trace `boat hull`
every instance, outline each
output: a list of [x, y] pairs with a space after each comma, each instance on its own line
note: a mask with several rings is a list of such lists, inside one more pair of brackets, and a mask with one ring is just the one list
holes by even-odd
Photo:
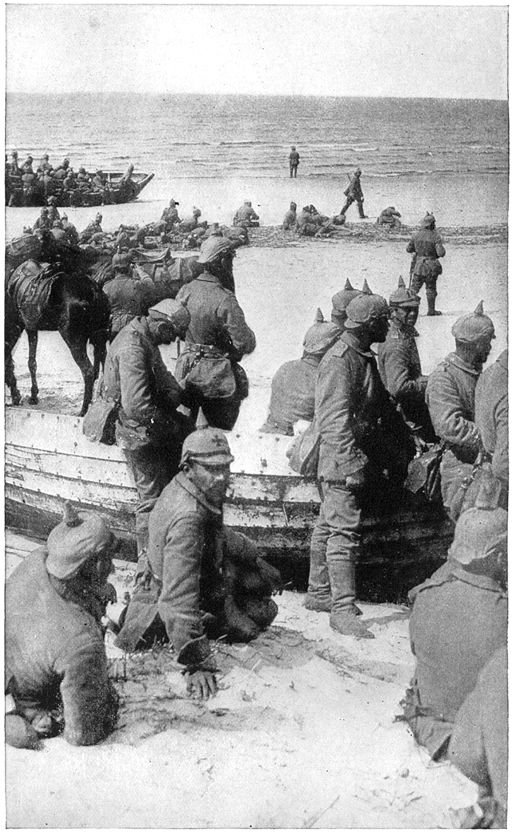
[[[155, 174], [133, 173], [130, 181], [121, 186], [120, 182], [124, 174], [117, 172], [107, 172], [109, 189], [102, 193], [94, 190], [68, 192], [63, 190], [56, 190], [53, 194], [57, 201], [57, 207], [93, 207], [111, 204], [124, 204], [136, 200], [141, 192], [153, 178]], [[24, 195], [21, 185], [16, 183], [6, 183], [6, 204], [10, 207], [39, 207], [47, 204], [47, 194], [41, 189], [35, 188], [30, 196]]]
[[[129, 559], [135, 559], [134, 514], [136, 491], [123, 452], [118, 447], [89, 442], [82, 434], [82, 418], [22, 408], [8, 408], [6, 415], [5, 482], [6, 526], [43, 539], [60, 519], [63, 499], [83, 509], [100, 511], [110, 522], [114, 531], [121, 537], [123, 554]], [[289, 438], [259, 433], [248, 443], [248, 437], [232, 434], [229, 441], [235, 458], [230, 488], [224, 510], [224, 523], [252, 537], [266, 554], [296, 583], [307, 576], [310, 535], [319, 510], [319, 496], [315, 483], [294, 475], [288, 470], [285, 453]], [[406, 497], [399, 504], [378, 512], [366, 511], [363, 517], [363, 544], [358, 577], [364, 588], [360, 596], [377, 600], [396, 599], [405, 595], [405, 589], [432, 572], [445, 556], [452, 536], [452, 528], [438, 506], [414, 503]]]

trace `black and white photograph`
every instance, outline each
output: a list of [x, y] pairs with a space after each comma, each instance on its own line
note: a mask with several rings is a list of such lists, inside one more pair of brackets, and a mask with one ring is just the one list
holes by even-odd
[[508, 408], [509, 5], [7, 3], [4, 7], [5, 103], [4, 480], [5, 524], [5, 821], [7, 828], [164, 829], [424, 829], [507, 828], [508, 710], [507, 648]]

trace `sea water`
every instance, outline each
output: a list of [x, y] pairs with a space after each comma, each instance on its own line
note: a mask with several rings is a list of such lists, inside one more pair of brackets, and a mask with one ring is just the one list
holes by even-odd
[[[17, 149], [21, 159], [29, 152], [36, 162], [47, 151], [55, 165], [68, 155], [74, 168], [124, 170], [131, 161], [138, 171], [155, 172], [155, 178], [143, 192], [137, 206], [126, 209], [133, 221], [156, 218], [158, 204], [172, 196], [181, 202], [181, 214], [190, 213], [193, 204], [201, 207], [207, 219], [227, 222], [244, 199], [252, 200], [264, 224], [280, 223], [291, 199], [300, 205], [313, 203], [328, 216], [340, 212], [349, 176], [357, 166], [361, 166], [366, 213], [375, 218], [387, 205], [396, 205], [407, 224], [415, 224], [427, 209], [436, 212], [439, 225], [486, 225], [506, 222], [508, 187], [508, 102], [477, 100], [346, 98], [297, 96], [81, 94], [63, 95], [8, 94], [7, 103], [6, 143], [8, 150]], [[297, 147], [301, 160], [296, 181], [289, 178], [288, 159], [291, 144]], [[357, 213], [354, 206], [348, 213], [349, 220]]]

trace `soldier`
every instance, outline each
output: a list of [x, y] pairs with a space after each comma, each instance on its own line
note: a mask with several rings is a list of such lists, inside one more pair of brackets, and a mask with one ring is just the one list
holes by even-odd
[[47, 207], [42, 207], [40, 211], [40, 216], [36, 220], [33, 225], [33, 231], [46, 229], [50, 230], [51, 224], [48, 216], [49, 212]]
[[456, 345], [456, 351], [448, 355], [429, 377], [426, 393], [426, 400], [435, 432], [446, 445], [441, 465], [441, 487], [444, 506], [455, 522], [459, 515], [467, 484], [471, 481], [473, 467], [480, 449], [480, 435], [475, 420], [475, 389], [484, 364], [491, 350], [491, 341], [495, 337], [493, 321], [483, 313], [483, 302], [479, 303], [474, 313], [462, 316], [453, 324], [452, 331]]
[[248, 228], [253, 227], [259, 227], [259, 218], [252, 206], [252, 202], [249, 200], [245, 200], [244, 204], [237, 210], [233, 220], [233, 226], [235, 227], [239, 226]]
[[506, 509], [508, 501], [509, 479], [508, 426], [508, 350], [506, 349], [500, 355], [494, 364], [483, 372], [478, 380], [475, 393], [475, 421], [480, 434], [483, 447], [486, 453], [491, 460], [493, 474], [501, 481], [502, 491], [502, 504]]
[[179, 226], [179, 231], [187, 233], [193, 231], [199, 224], [199, 218], [203, 212], [198, 208], [194, 207], [192, 212], [192, 216], [180, 221]]
[[186, 338], [186, 347], [176, 364], [175, 372], [178, 380], [189, 390], [194, 403], [192, 410], [194, 420], [200, 406], [210, 426], [231, 430], [237, 419], [242, 399], [248, 394], [246, 374], [237, 362], [255, 349], [255, 335], [246, 322], [244, 314], [234, 294], [223, 286], [221, 281], [228, 272], [232, 273], [233, 247], [227, 239], [211, 236], [203, 243], [198, 262], [205, 270], [195, 279], [181, 288], [176, 299], [185, 305], [191, 316]]
[[421, 438], [429, 443], [436, 439], [425, 400], [425, 393], [428, 377], [422, 374], [419, 355], [415, 339], [419, 336], [415, 326], [418, 317], [420, 298], [411, 290], [406, 288], [404, 281], [400, 276], [397, 290], [390, 297], [389, 304], [391, 311], [390, 325], [385, 342], [378, 345], [378, 365], [381, 377], [385, 387], [394, 399], [401, 407], [406, 419], [416, 427]]
[[347, 198], [345, 204], [341, 210], [340, 214], [345, 216], [346, 212], [353, 202], [357, 202], [359, 217], [363, 219], [368, 217], [364, 213], [363, 205], [364, 199], [360, 178], [362, 173], [361, 169], [357, 168], [351, 178], [348, 186], [345, 190], [344, 193]]
[[265, 424], [260, 428], [261, 432], [275, 433], [293, 436], [293, 425], [300, 420], [312, 421], [314, 414], [315, 389], [318, 366], [323, 356], [336, 340], [341, 331], [337, 325], [324, 321], [322, 312], [318, 308], [314, 324], [306, 333], [303, 343], [304, 350], [302, 358], [284, 363], [276, 372], [272, 380], [269, 412]]
[[410, 287], [414, 293], [418, 294], [423, 285], [426, 284], [426, 292], [428, 309], [427, 316], [437, 316], [443, 314], [435, 309], [435, 302], [437, 295], [437, 278], [442, 272], [442, 267], [439, 258], [444, 257], [446, 252], [439, 232], [435, 230], [435, 217], [427, 212], [421, 223], [421, 229], [414, 234], [407, 247], [406, 251], [414, 255], [411, 270], [411, 280]]
[[406, 694], [404, 710], [406, 719], [417, 741], [425, 746], [434, 760], [444, 758], [457, 712], [475, 686], [479, 673], [495, 651], [507, 643], [507, 595], [505, 590], [507, 573], [507, 512], [500, 508], [489, 510], [472, 508], [462, 514], [456, 526], [454, 540], [448, 554], [448, 561], [427, 580], [410, 592], [409, 599], [413, 605], [409, 623], [411, 647], [416, 659], [415, 675]]
[[101, 169], [97, 169], [92, 179], [91, 183], [93, 190], [103, 192], [107, 187], [107, 177]]
[[297, 222], [297, 216], [296, 212], [297, 208], [297, 204], [293, 200], [290, 204], [289, 210], [285, 214], [282, 226], [282, 230], [296, 230]]
[[289, 160], [290, 178], [297, 178], [297, 171], [300, 161], [300, 156], [295, 146], [291, 146], [291, 151], [289, 155]]
[[389, 206], [381, 212], [379, 216], [376, 221], [377, 225], [386, 226], [393, 228], [397, 228], [401, 227], [400, 219], [402, 215], [396, 210], [394, 206]]
[[164, 209], [161, 216], [160, 222], [156, 224], [159, 233], [168, 233], [172, 231], [175, 225], [178, 225], [181, 221], [177, 209], [179, 203], [172, 198], [169, 203], [169, 207]]
[[459, 710], [453, 728], [448, 753], [449, 760], [461, 770], [465, 776], [477, 783], [479, 787], [479, 795], [475, 805], [464, 811], [469, 822], [460, 822], [460, 828], [507, 828], [508, 766], [508, 681], [507, 650], [506, 646], [498, 649], [481, 671], [476, 685]]
[[77, 182], [80, 189], [84, 190], [88, 190], [90, 186], [91, 178], [84, 167], [79, 167], [77, 178]]
[[61, 242], [65, 243], [67, 242], [66, 235], [63, 229], [61, 219], [55, 219], [52, 224], [51, 233], [54, 238], [57, 242]]
[[101, 213], [97, 212], [95, 219], [88, 224], [84, 230], [80, 233], [79, 237], [79, 241], [82, 243], [90, 242], [96, 234], [103, 234], [103, 231], [101, 223], [103, 218]]
[[52, 176], [58, 180], [64, 180], [68, 174], [70, 164], [70, 160], [66, 157], [61, 164], [57, 168], [53, 170]]
[[5, 632], [7, 691], [15, 702], [6, 719], [6, 741], [22, 747], [37, 747], [39, 738], [52, 736], [64, 729], [64, 739], [74, 745], [93, 745], [104, 739], [114, 728], [118, 706], [118, 696], [109, 680], [101, 623], [106, 604], [115, 594], [107, 578], [112, 569], [112, 558], [117, 542], [104, 519], [97, 513], [74, 510], [66, 503], [63, 520], [50, 532], [46, 545], [35, 550], [22, 561], [7, 580]]
[[111, 342], [129, 322], [135, 318], [147, 315], [149, 308], [155, 301], [156, 294], [154, 282], [148, 276], [141, 278], [134, 276], [132, 269], [132, 257], [129, 252], [119, 252], [112, 257], [112, 264], [114, 275], [113, 279], [107, 281], [103, 286], [103, 290], [109, 301], [111, 312], [111, 323], [110, 338]]
[[61, 219], [62, 227], [65, 232], [67, 242], [71, 245], [78, 245], [79, 240], [79, 236], [76, 228], [68, 219], [68, 215], [65, 213], [63, 213]]
[[347, 278], [344, 289], [337, 293], [332, 298], [332, 305], [331, 320], [340, 330], [344, 330], [344, 325], [347, 317], [346, 310], [349, 303], [356, 297], [363, 293], [367, 294], [371, 294], [366, 281], [362, 291], [353, 288], [349, 280]]
[[306, 236], [315, 236], [320, 227], [311, 214], [310, 206], [306, 205], [302, 209], [297, 219], [297, 231], [299, 235]]
[[33, 167], [33, 157], [30, 155], [28, 155], [26, 160], [22, 165], [21, 167], [21, 171], [22, 175], [26, 173], [30, 174], [34, 174]]
[[48, 212], [49, 219], [51, 224], [56, 220], [60, 220], [60, 214], [57, 207], [57, 199], [54, 195], [47, 198]]
[[49, 174], [53, 171], [53, 166], [49, 162], [49, 154], [44, 154], [41, 159], [40, 163], [37, 169], [37, 173], [45, 174]]
[[394, 489], [404, 477], [409, 456], [413, 451], [407, 439], [406, 427], [396, 411], [381, 381], [373, 354], [370, 349], [371, 344], [384, 341], [387, 333], [389, 313], [386, 301], [380, 296], [363, 294], [351, 300], [346, 309], [345, 330], [323, 358], [318, 369], [315, 403], [315, 419], [320, 437], [318, 472], [322, 501], [319, 515], [311, 539], [309, 585], [305, 605], [307, 609], [330, 612], [330, 626], [339, 632], [361, 638], [374, 637], [357, 617], [362, 613], [356, 604], [355, 565], [359, 555], [361, 518], [361, 495], [366, 481], [376, 481], [384, 469], [388, 469], [388, 490]]
[[159, 351], [159, 344], [169, 344], [178, 337], [183, 338], [190, 318], [186, 309], [174, 300], [166, 299], [149, 309], [148, 316], [134, 318], [119, 333], [108, 349], [103, 380], [102, 398], [119, 403], [116, 427], [116, 442], [123, 448], [134, 477], [138, 495], [135, 512], [136, 520], [136, 536], [139, 555], [145, 550], [148, 542], [148, 516], [163, 488], [177, 471], [183, 440], [193, 427], [189, 420], [176, 410], [179, 405], [188, 403], [188, 398], [173, 376], [165, 366]]
[[231, 639], [249, 641], [272, 622], [278, 610], [271, 598], [273, 573], [259, 557], [256, 545], [243, 535], [224, 528], [222, 518], [223, 503], [230, 476], [230, 464], [233, 460], [226, 437], [221, 431], [205, 428], [191, 434], [184, 443], [179, 473], [164, 490], [151, 513], [149, 527], [150, 539], [146, 563], [136, 579], [136, 587], [116, 642], [117, 646], [128, 651], [160, 641], [170, 641], [180, 663], [186, 666], [188, 692], [205, 699], [217, 691], [216, 668], [204, 630], [202, 611], [214, 610], [219, 620], [218, 625]]

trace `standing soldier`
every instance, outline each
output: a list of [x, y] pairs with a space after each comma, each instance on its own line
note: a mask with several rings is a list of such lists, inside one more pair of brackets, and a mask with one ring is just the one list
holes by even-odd
[[57, 207], [57, 199], [54, 195], [47, 198], [48, 214], [51, 225], [53, 225], [53, 222], [60, 219], [60, 214]]
[[295, 146], [291, 146], [291, 151], [289, 155], [289, 160], [290, 178], [297, 178], [297, 171], [300, 161], [300, 156]]
[[493, 321], [483, 313], [483, 302], [479, 303], [474, 313], [461, 316], [453, 325], [452, 330], [457, 350], [447, 356], [429, 376], [426, 393], [426, 399], [435, 432], [446, 445], [441, 465], [441, 487], [444, 506], [452, 519], [456, 521], [460, 513], [466, 487], [471, 480], [474, 465], [480, 449], [480, 434], [475, 421], [475, 389], [484, 364], [491, 350], [491, 341], [495, 337]]
[[437, 278], [442, 272], [442, 267], [439, 258], [444, 257], [446, 252], [439, 232], [435, 230], [435, 218], [432, 214], [427, 212], [421, 223], [421, 229], [413, 235], [407, 246], [407, 252], [415, 255], [413, 259], [411, 281], [410, 287], [414, 293], [418, 294], [423, 285], [426, 284], [426, 291], [428, 310], [428, 316], [437, 316], [443, 314], [435, 309], [435, 302], [437, 295]]
[[66, 235], [66, 239], [69, 244], [74, 246], [78, 245], [79, 240], [79, 236], [76, 228], [68, 219], [68, 215], [65, 213], [63, 213], [61, 219], [63, 229]]
[[132, 258], [130, 252], [121, 252], [114, 255], [112, 259], [112, 265], [114, 273], [113, 279], [107, 281], [103, 286], [103, 290], [108, 299], [111, 312], [111, 324], [110, 335], [112, 341], [123, 328], [132, 320], [137, 317], [146, 316], [150, 306], [155, 302], [155, 286], [150, 277], [146, 276], [142, 278], [135, 277], [132, 270]]
[[359, 217], [363, 219], [368, 217], [364, 213], [363, 207], [364, 197], [362, 190], [360, 177], [362, 172], [360, 168], [357, 168], [351, 178], [348, 186], [345, 190], [344, 193], [347, 198], [345, 204], [341, 210], [340, 215], [345, 216], [346, 212], [353, 202], [357, 202]]
[[195, 280], [181, 287], [176, 300], [183, 303], [192, 317], [186, 335], [186, 348], [176, 365], [175, 372], [177, 378], [190, 393], [194, 403], [191, 416], [195, 420], [200, 406], [210, 426], [231, 430], [237, 419], [242, 399], [248, 395], [248, 382], [244, 371], [237, 362], [256, 348], [255, 335], [246, 322], [244, 314], [233, 292], [223, 287], [222, 283], [227, 273], [231, 273], [234, 250], [229, 240], [212, 235], [203, 244], [198, 261], [205, 269]]
[[373, 638], [365, 624], [359, 621], [360, 610], [356, 604], [355, 569], [360, 550], [361, 496], [366, 481], [376, 480], [386, 467], [389, 473], [389, 488], [394, 487], [405, 474], [408, 462], [406, 427], [396, 411], [381, 381], [371, 345], [385, 341], [388, 328], [389, 308], [381, 296], [362, 294], [348, 304], [345, 330], [321, 361], [316, 384], [315, 419], [320, 437], [318, 472], [322, 499], [320, 511], [311, 539], [309, 585], [305, 605], [307, 609], [330, 612], [330, 626], [338, 632], [360, 638]]
[[391, 311], [390, 325], [385, 342], [378, 345], [378, 367], [384, 385], [393, 398], [401, 407], [406, 419], [420, 429], [420, 437], [429, 443], [436, 440], [425, 399], [425, 393], [428, 377], [423, 375], [416, 340], [418, 333], [415, 327], [419, 310], [420, 299], [411, 289], [407, 289], [400, 276], [397, 290], [390, 297], [389, 304]]
[[187, 418], [176, 410], [179, 405], [188, 403], [184, 392], [163, 362], [159, 349], [160, 344], [169, 344], [178, 337], [183, 337], [189, 321], [189, 313], [182, 305], [171, 299], [166, 299], [150, 309], [147, 317], [136, 317], [122, 329], [109, 348], [105, 365], [102, 398], [119, 403], [116, 427], [116, 442], [123, 448], [133, 474], [138, 494], [136, 509], [136, 536], [139, 556], [145, 550], [148, 542], [148, 516], [163, 488], [177, 471], [183, 440], [194, 427]]

